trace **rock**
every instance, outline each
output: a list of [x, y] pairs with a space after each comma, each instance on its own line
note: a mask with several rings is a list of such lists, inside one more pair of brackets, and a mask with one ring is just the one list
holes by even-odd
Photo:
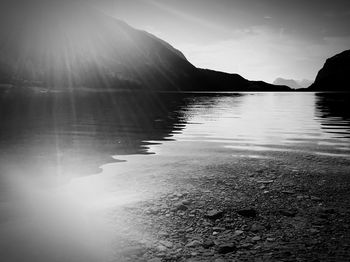
[[256, 217], [258, 213], [255, 209], [240, 209], [242, 210], [238, 210], [237, 213], [242, 216], [247, 217]]
[[184, 205], [190, 205], [191, 203], [191, 201], [186, 199], [187, 200], [183, 200], [181, 203]]
[[177, 210], [181, 211], [185, 211], [189, 208], [181, 202], [180, 203], [176, 203], [174, 206], [174, 209]]
[[349, 91], [349, 86], [350, 53], [350, 49], [343, 52], [332, 57], [327, 60], [323, 67], [318, 73], [314, 82], [308, 89], [308, 91]]
[[295, 217], [297, 213], [296, 211], [288, 210], [281, 210], [279, 211], [281, 215], [289, 217]]
[[227, 261], [221, 258], [218, 258], [213, 261], [215, 262], [225, 262]]
[[254, 245], [251, 243], [244, 243], [240, 245], [239, 248], [246, 249], [248, 249], [252, 247]]
[[308, 231], [312, 234], [320, 233], [319, 232], [319, 230], [314, 228], [312, 228]]
[[196, 247], [201, 245], [202, 243], [198, 240], [193, 240], [191, 241], [184, 246], [188, 247]]
[[224, 213], [223, 211], [219, 211], [214, 209], [215, 210], [211, 210], [206, 213], [205, 217], [213, 220], [219, 219], [223, 217]]
[[163, 237], [165, 238], [169, 236], [169, 233], [162, 231], [161, 230], [158, 234], [158, 236]]
[[150, 208], [145, 212], [152, 215], [156, 215], [159, 214], [160, 210], [161, 209], [155, 208]]
[[162, 245], [158, 245], [156, 248], [156, 251], [159, 252], [166, 252], [167, 250], [167, 248], [166, 247]]
[[311, 196], [311, 200], [316, 201], [321, 201], [321, 198], [315, 196]]
[[202, 246], [207, 249], [215, 245], [214, 241], [210, 240], [206, 240], [203, 244]]
[[188, 233], [193, 231], [194, 229], [192, 227], [187, 229], [186, 230], [187, 234]]
[[243, 234], [245, 232], [241, 230], [236, 230], [234, 233], [235, 236], [239, 236]]
[[262, 184], [269, 184], [274, 183], [274, 180], [259, 180], [261, 181], [257, 181], [257, 183]]
[[227, 243], [219, 245], [217, 250], [219, 254], [225, 254], [233, 252], [236, 250], [236, 246], [232, 243]]
[[273, 238], [270, 237], [265, 239], [269, 242], [273, 242], [277, 239]]
[[260, 236], [256, 236], [251, 239], [254, 243], [255, 242], [262, 240], [261, 239], [261, 237]]
[[225, 229], [226, 228], [218, 227], [213, 227], [212, 229], [215, 231], [224, 231]]
[[257, 232], [261, 231], [265, 229], [262, 225], [258, 224], [254, 224], [252, 225], [250, 230], [253, 232]]
[[287, 194], [295, 194], [295, 192], [290, 190], [284, 190], [286, 191], [282, 191], [282, 193]]
[[172, 248], [173, 247], [173, 243], [169, 241], [166, 240], [162, 240], [158, 242], [160, 243], [160, 244], [168, 248]]

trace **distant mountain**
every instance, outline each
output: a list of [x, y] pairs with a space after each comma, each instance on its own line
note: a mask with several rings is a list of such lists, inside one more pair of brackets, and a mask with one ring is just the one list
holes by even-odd
[[305, 79], [301, 80], [287, 79], [281, 78], [277, 78], [273, 83], [273, 84], [278, 85], [282, 85], [287, 86], [293, 89], [307, 88], [308, 87], [313, 83], [312, 81]]
[[181, 52], [162, 40], [144, 31], [136, 30], [124, 22], [106, 15], [92, 7], [77, 1], [53, 1], [37, 0], [29, 2], [16, 0], [14, 4], [8, 4], [0, 7], [0, 85], [8, 84], [23, 87], [36, 87], [48, 89], [68, 89], [89, 88], [102, 90], [107, 89], [141, 89], [163, 91], [197, 91], [201, 90], [212, 91], [250, 91], [254, 90], [265, 91], [289, 91], [287, 87], [268, 84], [263, 82], [249, 81], [238, 75], [200, 69], [191, 64]]
[[322, 69], [319, 71], [314, 83], [307, 90], [316, 91], [350, 91], [350, 49], [343, 52], [332, 57], [328, 59]]

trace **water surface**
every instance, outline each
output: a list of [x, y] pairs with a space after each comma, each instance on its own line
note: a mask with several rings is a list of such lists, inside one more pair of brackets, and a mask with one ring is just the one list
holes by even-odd
[[[54, 181], [67, 182], [73, 177], [102, 173], [102, 166], [109, 163], [126, 161], [123, 156], [159, 154], [170, 149], [172, 154], [193, 158], [210, 150], [206, 157], [214, 157], [251, 158], [262, 159], [288, 157], [291, 164], [298, 166], [298, 157], [307, 157], [324, 161], [325, 156], [330, 165], [336, 160], [345, 161], [350, 157], [350, 94], [304, 93], [243, 93], [221, 94], [160, 94], [156, 95], [108, 93], [62, 94], [30, 93], [25, 94], [2, 93], [0, 97], [0, 161], [2, 181], [0, 187], [4, 184], [4, 178], [19, 173], [31, 178], [40, 177], [42, 183], [46, 186]], [[184, 143], [188, 146], [183, 150]]]

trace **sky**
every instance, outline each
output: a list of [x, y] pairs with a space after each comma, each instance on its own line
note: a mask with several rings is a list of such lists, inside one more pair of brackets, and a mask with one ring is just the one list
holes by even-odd
[[344, 0], [215, 0], [96, 0], [98, 6], [103, 8], [109, 14], [126, 22], [132, 26], [149, 32], [168, 42], [176, 48], [183, 52], [189, 61], [198, 67], [240, 74], [248, 79], [272, 82], [279, 77], [298, 80], [305, 79], [313, 80], [323, 65], [326, 59], [340, 52], [350, 48], [350, 0]]

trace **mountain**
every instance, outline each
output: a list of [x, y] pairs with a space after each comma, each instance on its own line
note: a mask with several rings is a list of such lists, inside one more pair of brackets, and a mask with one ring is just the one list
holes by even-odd
[[124, 22], [111, 17], [92, 7], [77, 1], [63, 1], [33, 0], [29, 3], [23, 0], [14, 0], [14, 4], [0, 5], [0, 84], [9, 84], [22, 87], [38, 87], [48, 89], [67, 89], [89, 88], [102, 90], [109, 89], [141, 89], [163, 91], [249, 91], [254, 90], [265, 91], [289, 91], [286, 86], [276, 86], [261, 82], [249, 81], [238, 75], [200, 69], [191, 64], [181, 52], [162, 40], [146, 32], [135, 29]]
[[305, 79], [301, 80], [287, 79], [282, 78], [278, 78], [272, 83], [275, 85], [282, 85], [287, 86], [293, 89], [297, 89], [306, 88], [310, 86], [313, 82], [309, 80]]
[[328, 59], [321, 70], [319, 71], [314, 83], [307, 90], [314, 91], [350, 91], [350, 82], [349, 78], [350, 72], [350, 49], [343, 52], [332, 57]]

